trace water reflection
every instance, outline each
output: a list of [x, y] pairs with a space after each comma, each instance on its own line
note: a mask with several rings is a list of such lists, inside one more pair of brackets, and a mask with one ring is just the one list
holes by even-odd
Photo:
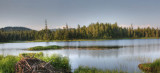
[[49, 50], [41, 51], [46, 55], [50, 55], [55, 53], [60, 54], [64, 56], [68, 56], [70, 60], [70, 63], [73, 71], [75, 69], [79, 66], [82, 65], [84, 66], [95, 67], [99, 69], [119, 69], [131, 72], [140, 72], [140, 70], [138, 68], [138, 64], [142, 63], [151, 62], [158, 58], [160, 58], [160, 40], [158, 39], [136, 39], [134, 40], [116, 40], [98, 41], [82, 41], [76, 42], [78, 41], [68, 42], [47, 42], [49, 43], [44, 42], [40, 42], [24, 43], [10, 43], [0, 44], [0, 54], [7, 55], [19, 55], [19, 53], [24, 53], [24, 52], [28, 53], [33, 52], [41, 52], [39, 51], [33, 51], [21, 50], [24, 49], [35, 46], [45, 46], [52, 45], [71, 46], [118, 46], [129, 46], [117, 49], [96, 50], [77, 49], [69, 49], [53, 50]]

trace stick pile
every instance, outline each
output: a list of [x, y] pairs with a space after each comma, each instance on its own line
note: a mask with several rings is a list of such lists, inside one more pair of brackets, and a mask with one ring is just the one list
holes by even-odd
[[16, 73], [56, 73], [55, 70], [55, 68], [49, 63], [47, 63], [39, 59], [31, 57], [26, 57], [22, 58], [16, 65], [16, 69], [15, 67], [16, 71], [15, 69]]

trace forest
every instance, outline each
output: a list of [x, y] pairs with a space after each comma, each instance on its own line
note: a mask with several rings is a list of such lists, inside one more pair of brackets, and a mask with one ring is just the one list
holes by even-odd
[[160, 30], [157, 28], [149, 27], [145, 28], [141, 28], [139, 27], [135, 29], [134, 29], [132, 25], [129, 27], [120, 27], [116, 24], [118, 23], [110, 24], [112, 23], [102, 23], [96, 22], [98, 23], [92, 23], [88, 26], [82, 26], [82, 28], [79, 24], [77, 28], [68, 28], [68, 25], [62, 29], [58, 29], [54, 31], [52, 31], [46, 28], [39, 31], [34, 30], [18, 31], [10, 31], [0, 30], [0, 40], [1, 42], [12, 41], [24, 41], [41, 40], [69, 40], [86, 39], [112, 39], [129, 38], [149, 38], [153, 37], [155, 38], [159, 38], [160, 34]]

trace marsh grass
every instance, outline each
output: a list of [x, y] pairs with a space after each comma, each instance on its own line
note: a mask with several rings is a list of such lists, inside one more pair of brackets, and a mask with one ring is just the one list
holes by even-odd
[[129, 72], [125, 72], [118, 70], [102, 70], [94, 68], [90, 68], [86, 66], [81, 66], [77, 68], [74, 72], [75, 73], [127, 73]]
[[160, 71], [160, 59], [155, 60], [153, 63], [151, 63], [150, 67], [155, 68], [159, 68]]
[[26, 50], [47, 50], [56, 49], [60, 49], [62, 47], [55, 45], [51, 45], [53, 46], [38, 46], [29, 48]]
[[153, 63], [151, 63], [139, 64], [139, 68], [145, 72], [151, 73], [149, 72], [156, 73], [160, 73], [160, 59], [155, 60]]

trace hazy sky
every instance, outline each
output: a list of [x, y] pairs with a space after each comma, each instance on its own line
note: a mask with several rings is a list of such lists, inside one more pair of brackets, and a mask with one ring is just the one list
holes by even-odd
[[117, 22], [119, 25], [124, 26], [130, 26], [128, 25], [132, 24], [135, 26], [142, 26], [140, 27], [148, 26], [159, 27], [160, 25], [160, 0], [0, 0], [0, 28], [8, 26], [22, 26], [27, 27], [38, 30], [44, 28], [44, 20], [47, 19], [48, 21], [48, 25], [50, 29], [61, 27], [65, 25], [66, 23], [71, 27], [77, 27], [77, 24], [80, 24], [81, 26], [86, 25], [87, 27], [90, 23], [97, 22], [105, 22], [112, 23]]

